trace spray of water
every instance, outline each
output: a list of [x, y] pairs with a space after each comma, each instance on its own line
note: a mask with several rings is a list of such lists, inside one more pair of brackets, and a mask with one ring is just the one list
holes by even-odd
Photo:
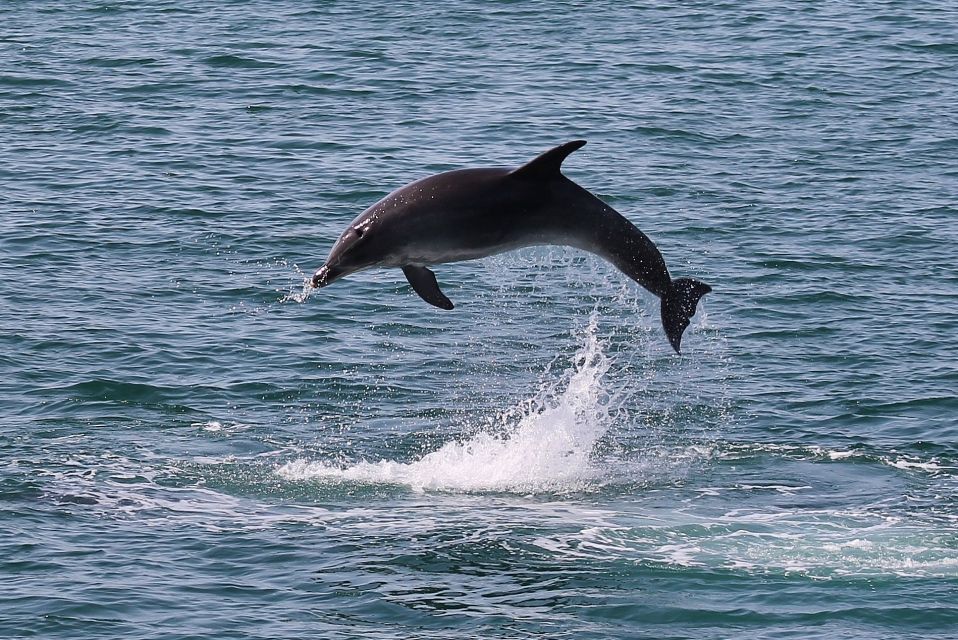
[[613, 420], [608, 394], [603, 387], [603, 377], [609, 369], [610, 362], [597, 335], [597, 318], [594, 314], [581, 336], [581, 344], [568, 368], [557, 378], [543, 383], [532, 397], [498, 415], [493, 421], [492, 429], [478, 433], [464, 441], [451, 442], [413, 462], [390, 461], [362, 462], [343, 468], [301, 459], [283, 465], [277, 473], [290, 480], [318, 479], [407, 485], [417, 490], [464, 491], [563, 492], [586, 490], [602, 481], [602, 469], [592, 462], [596, 441], [607, 432]]
[[304, 303], [310, 296], [314, 289], [312, 286], [310, 277], [306, 276], [298, 266], [293, 265], [299, 275], [303, 276], [302, 286], [300, 290], [296, 290], [291, 284], [289, 291], [281, 298], [280, 303], [287, 303], [291, 302], [300, 303]]

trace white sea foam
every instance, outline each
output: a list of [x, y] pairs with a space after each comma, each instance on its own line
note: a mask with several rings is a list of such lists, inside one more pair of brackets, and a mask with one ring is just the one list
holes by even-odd
[[946, 470], [954, 470], [955, 467], [942, 466], [934, 459], [927, 461], [923, 461], [912, 459], [908, 459], [904, 457], [899, 457], [894, 459], [886, 458], [882, 460], [884, 463], [899, 469], [908, 470], [919, 470], [934, 473]]
[[606, 561], [627, 559], [640, 564], [686, 567], [712, 567], [755, 573], [799, 574], [814, 579], [867, 578], [886, 575], [953, 578], [958, 574], [958, 557], [954, 550], [949, 529], [943, 523], [915, 522], [911, 520], [844, 510], [789, 510], [773, 511], [736, 510], [723, 515], [708, 515], [677, 509], [634, 520], [633, 526], [587, 526], [578, 531], [546, 535], [534, 541], [536, 545], [555, 554], [585, 560]]
[[233, 422], [225, 423], [218, 420], [210, 420], [205, 422], [197, 422], [191, 423], [192, 427], [197, 428], [210, 433], [222, 433], [229, 434], [245, 430], [251, 428], [251, 425], [237, 422]]
[[464, 441], [451, 442], [413, 462], [383, 461], [358, 463], [344, 468], [302, 459], [285, 464], [276, 471], [283, 477], [292, 480], [322, 479], [407, 485], [417, 490], [544, 492], [584, 490], [601, 480], [601, 471], [592, 461], [593, 446], [611, 425], [613, 417], [602, 381], [610, 363], [596, 334], [597, 321], [594, 316], [583, 333], [583, 343], [572, 359], [572, 364], [558, 379], [544, 383], [533, 398], [499, 415], [493, 422], [495, 432], [481, 432]]
[[931, 475], [937, 475], [956, 472], [958, 466], [943, 464], [936, 456], [923, 460], [913, 455], [904, 455], [893, 452], [889, 453], [873, 452], [865, 450], [832, 450], [821, 446], [813, 445], [809, 446], [803, 445], [768, 443], [728, 443], [719, 448], [717, 455], [720, 459], [735, 460], [767, 453], [795, 460], [813, 460], [826, 459], [832, 461], [855, 461], [885, 465], [902, 470], [926, 472]]

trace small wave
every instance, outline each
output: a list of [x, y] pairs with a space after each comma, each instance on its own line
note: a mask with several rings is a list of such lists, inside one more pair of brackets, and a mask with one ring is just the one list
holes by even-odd
[[56, 389], [56, 391], [69, 394], [71, 397], [82, 400], [150, 403], [161, 402], [174, 393], [174, 389], [143, 383], [128, 382], [103, 378], [98, 378], [73, 384], [68, 386]]
[[244, 57], [232, 55], [218, 55], [205, 58], [204, 62], [208, 65], [215, 67], [238, 68], [249, 68], [253, 69], [260, 68], [273, 68], [281, 66], [275, 63]]
[[152, 57], [90, 57], [79, 62], [91, 66], [109, 68], [130, 67], [145, 66], [156, 64], [160, 60]]
[[69, 87], [74, 85], [73, 82], [57, 78], [4, 74], [0, 76], [0, 87], [6, 86], [15, 87], [28, 87], [32, 88], [43, 87]]

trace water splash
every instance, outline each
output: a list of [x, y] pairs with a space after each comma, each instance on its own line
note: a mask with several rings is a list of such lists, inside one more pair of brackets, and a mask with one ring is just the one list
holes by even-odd
[[611, 364], [597, 335], [597, 317], [594, 313], [581, 335], [582, 343], [568, 368], [556, 379], [545, 382], [532, 397], [501, 413], [492, 422], [492, 429], [478, 433], [464, 441], [451, 442], [415, 461], [407, 463], [395, 461], [362, 462], [343, 468], [301, 459], [287, 463], [276, 471], [288, 480], [311, 480], [316, 479], [408, 485], [416, 490], [475, 491], [502, 491], [532, 493], [582, 491], [600, 484], [604, 473], [592, 460], [596, 442], [609, 430], [614, 418], [609, 396], [603, 387], [603, 378]]
[[289, 303], [287, 302], [303, 303], [307, 301], [314, 289], [311, 282], [311, 278], [302, 272], [297, 265], [293, 265], [299, 275], [304, 277], [300, 291], [291, 284], [290, 289], [280, 300], [280, 303]]

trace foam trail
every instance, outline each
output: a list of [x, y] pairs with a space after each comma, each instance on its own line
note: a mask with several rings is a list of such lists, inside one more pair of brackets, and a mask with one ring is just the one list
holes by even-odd
[[462, 442], [451, 442], [413, 462], [407, 463], [386, 460], [359, 463], [343, 468], [300, 459], [283, 465], [276, 472], [289, 480], [319, 479], [408, 485], [416, 490], [558, 492], [585, 490], [601, 479], [601, 471], [590, 462], [594, 445], [611, 424], [608, 396], [601, 383], [610, 363], [596, 334], [598, 320], [594, 314], [582, 335], [582, 344], [573, 357], [571, 365], [555, 380], [543, 384], [534, 396], [498, 416], [494, 422], [497, 433], [481, 432]]

